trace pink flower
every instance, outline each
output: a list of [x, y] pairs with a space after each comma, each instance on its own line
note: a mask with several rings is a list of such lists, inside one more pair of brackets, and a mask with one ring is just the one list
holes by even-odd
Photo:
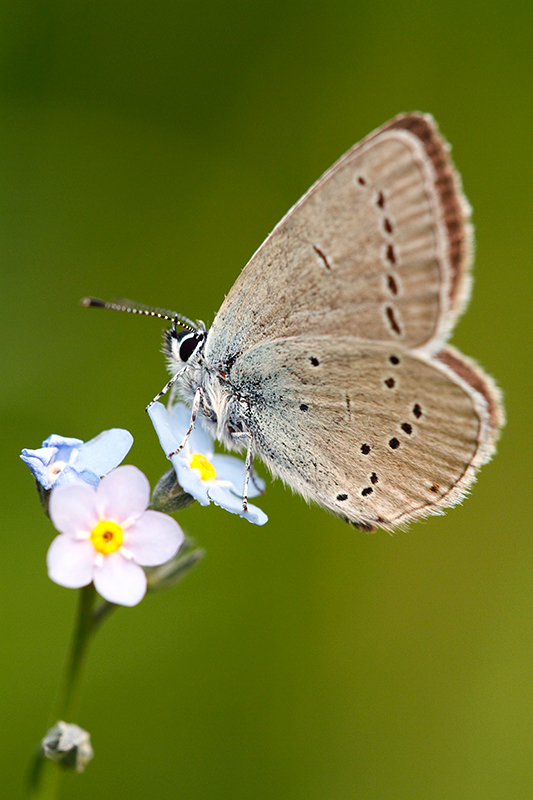
[[176, 554], [184, 540], [184, 534], [176, 521], [165, 514], [147, 509], [150, 496], [149, 482], [142, 472], [133, 466], [127, 465], [113, 470], [102, 479], [96, 489], [88, 484], [79, 482], [54, 488], [50, 496], [49, 513], [54, 526], [60, 531], [48, 550], [47, 563], [49, 577], [58, 584], [70, 588], [79, 588], [92, 582], [101, 596], [112, 603], [129, 606], [137, 605], [146, 593], [146, 576], [141, 566], [155, 566], [165, 563]]

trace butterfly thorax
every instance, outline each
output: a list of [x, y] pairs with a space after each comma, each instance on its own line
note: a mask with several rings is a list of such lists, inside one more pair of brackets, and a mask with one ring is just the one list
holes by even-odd
[[246, 412], [248, 405], [233, 389], [229, 380], [229, 370], [211, 362], [205, 355], [205, 330], [178, 334], [172, 329], [165, 333], [165, 343], [164, 348], [170, 373], [175, 374], [187, 367], [178, 381], [179, 395], [191, 408], [200, 389], [200, 403], [198, 409], [198, 418], [205, 429], [226, 447], [231, 450], [242, 450], [247, 444], [246, 438], [241, 435], [247, 431], [246, 420]]

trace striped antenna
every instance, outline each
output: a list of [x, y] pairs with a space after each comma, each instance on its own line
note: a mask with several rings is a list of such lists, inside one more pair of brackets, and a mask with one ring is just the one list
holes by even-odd
[[92, 297], [85, 297], [80, 302], [83, 307], [96, 307], [103, 308], [130, 313], [155, 317], [173, 322], [175, 325], [179, 324], [183, 327], [188, 328], [192, 331], [198, 331], [198, 326], [188, 318], [175, 312], [159, 308], [155, 308], [127, 300], [123, 300], [115, 302], [108, 302]]

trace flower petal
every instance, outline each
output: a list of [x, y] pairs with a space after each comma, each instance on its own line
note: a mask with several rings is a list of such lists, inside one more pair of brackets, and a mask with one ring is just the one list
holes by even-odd
[[101, 477], [119, 465], [129, 451], [133, 443], [133, 437], [128, 430], [117, 428], [104, 431], [81, 446], [75, 464], [78, 470], [88, 469]]
[[87, 585], [92, 581], [96, 552], [90, 540], [76, 540], [61, 534], [54, 539], [49, 548], [46, 559], [49, 578], [60, 585], [69, 588], [79, 588]]
[[209, 505], [208, 484], [202, 481], [195, 470], [190, 468], [181, 453], [171, 459], [173, 465], [176, 473], [179, 484], [183, 490], [195, 498], [201, 505], [205, 506]]
[[57, 452], [57, 448], [49, 447], [41, 447], [43, 448], [33, 449], [24, 448], [21, 452], [21, 459], [30, 466], [30, 464], [37, 460], [42, 465], [48, 466]]
[[83, 445], [83, 440], [75, 438], [70, 437], [66, 437], [56, 434], [52, 434], [43, 441], [42, 446], [43, 448], [48, 447], [58, 447], [56, 448], [65, 447], [69, 448], [78, 447]]
[[[176, 403], [169, 413], [162, 403], [155, 403], [147, 410], [158, 436], [162, 448], [167, 456], [179, 447], [189, 427], [191, 418], [191, 410], [184, 403]], [[188, 439], [187, 445], [190, 451], [202, 453], [210, 458], [213, 452], [213, 441], [210, 435], [202, 428], [198, 418], [196, 424]]]
[[146, 591], [147, 581], [145, 573], [140, 566], [133, 561], [125, 558], [118, 551], [105, 556], [102, 566], [95, 569], [93, 579], [95, 588], [101, 596], [109, 602], [127, 606], [134, 606], [142, 600]]
[[52, 483], [50, 480], [50, 474], [47, 468], [57, 452], [57, 448], [47, 447], [34, 450], [25, 448], [21, 452], [20, 458], [24, 461], [34, 476], [45, 489], [51, 488]]
[[227, 490], [213, 484], [209, 489], [209, 498], [217, 505], [232, 513], [237, 514], [255, 524], [259, 525], [263, 525], [268, 521], [268, 517], [260, 508], [248, 503], [246, 512], [244, 511], [242, 498], [238, 498]]
[[[217, 480], [227, 480], [231, 482], [235, 490], [235, 493], [242, 497], [245, 475], [245, 463], [243, 460], [233, 456], [221, 454], [215, 454], [212, 458], [212, 463], [215, 468]], [[251, 474], [248, 487], [248, 496], [253, 497], [260, 496], [265, 491], [265, 482], [257, 476]]]
[[178, 447], [180, 443], [172, 431], [169, 415], [165, 407], [162, 403], [157, 402], [148, 407], [148, 413], [159, 439], [162, 448], [166, 455], [172, 452]]
[[215, 482], [209, 486], [209, 497], [211, 501], [231, 512], [238, 514], [242, 508], [243, 504], [242, 497], [237, 497], [229, 488], [217, 486]]
[[260, 508], [252, 504], [248, 503], [247, 505], [247, 509], [248, 510], [244, 511], [241, 506], [240, 516], [245, 519], [254, 524], [261, 526], [268, 522], [268, 517], [264, 511]]
[[173, 405], [170, 411], [166, 410], [175, 436], [183, 438], [190, 424], [191, 414], [191, 409], [183, 403], [178, 402]]
[[[202, 426], [200, 418], [197, 415], [195, 425], [188, 439], [188, 445], [191, 452], [196, 453], [201, 453], [210, 459], [213, 452], [213, 439]], [[180, 445], [189, 427], [191, 419], [191, 409], [183, 403], [177, 403], [172, 408], [169, 414], [172, 432]]]
[[95, 489], [100, 483], [100, 477], [95, 473], [87, 469], [79, 470], [76, 465], [67, 464], [50, 485], [55, 487], [57, 486], [68, 485], [77, 482], [82, 482], [88, 484]]
[[90, 532], [98, 522], [98, 517], [96, 501], [96, 492], [91, 486], [85, 483], [77, 482], [66, 485], [54, 487], [51, 493], [49, 503], [49, 513], [54, 527], [61, 532], [72, 537], [79, 533]]
[[132, 526], [128, 528], [125, 537], [124, 546], [132, 555], [135, 562], [143, 566], [156, 566], [164, 563], [171, 559], [178, 551], [184, 540], [184, 533], [176, 521], [168, 515], [148, 509]]
[[101, 481], [96, 493], [98, 510], [101, 519], [115, 520], [119, 524], [139, 518], [148, 506], [150, 495], [150, 486], [147, 478], [140, 470], [132, 465], [126, 465], [117, 468], [106, 475]]

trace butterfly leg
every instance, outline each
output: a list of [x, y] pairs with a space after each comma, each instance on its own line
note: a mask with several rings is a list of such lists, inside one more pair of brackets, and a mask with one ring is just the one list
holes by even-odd
[[176, 373], [167, 383], [163, 388], [152, 400], [148, 405], [145, 410], [147, 410], [165, 394], [173, 387], [176, 382], [186, 370], [188, 365], [186, 364], [183, 368]]
[[185, 445], [193, 429], [194, 429], [196, 417], [203, 394], [201, 387], [196, 390], [192, 406], [190, 423], [181, 443], [176, 450], [175, 450], [166, 456], [170, 459], [181, 451]]
[[245, 462], [245, 474], [243, 490], [243, 511], [246, 512], [248, 507], [248, 488], [251, 475], [254, 482], [253, 469], [253, 438], [251, 433], [247, 432], [240, 432], [233, 434], [233, 439], [237, 439], [241, 440], [248, 439], [247, 452]]
[[250, 476], [253, 466], [253, 438], [251, 433], [246, 433], [242, 435], [248, 437], [248, 444], [245, 463], [245, 474], [243, 490], [243, 511], [247, 512], [248, 500], [248, 489]]

